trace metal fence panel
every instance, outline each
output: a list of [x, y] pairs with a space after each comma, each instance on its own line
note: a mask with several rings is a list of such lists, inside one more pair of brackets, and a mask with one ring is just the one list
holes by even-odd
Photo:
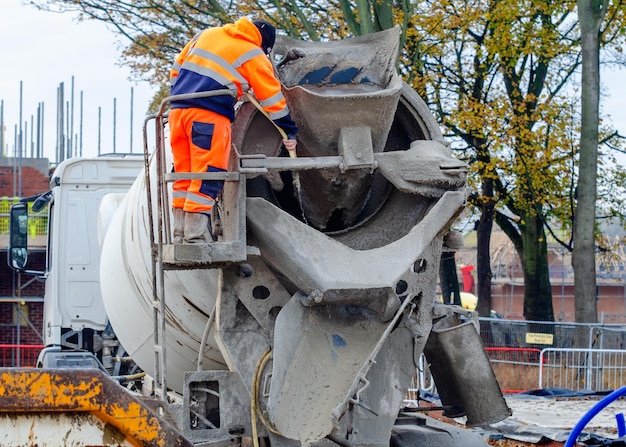
[[[489, 318], [480, 318], [481, 339], [486, 347], [531, 348], [541, 349], [548, 347], [573, 348], [582, 341], [585, 347], [596, 347], [600, 348], [603, 346], [593, 346], [595, 336], [598, 341], [597, 328], [593, 325], [568, 322], [548, 322], [517, 320], [509, 320]], [[624, 326], [617, 326], [617, 331], [626, 334]], [[609, 326], [603, 326], [608, 330]]]
[[[626, 348], [626, 326], [614, 324], [583, 324], [571, 322], [547, 322], [485, 318], [480, 318], [481, 338], [490, 357], [493, 369], [503, 391], [525, 390], [556, 387], [577, 390], [590, 389], [596, 391], [603, 391], [615, 389], [623, 384], [622, 358]], [[536, 353], [542, 351], [543, 358]]]
[[[497, 380], [503, 393], [510, 393], [549, 388], [565, 388], [577, 391], [582, 390], [605, 391], [617, 389], [626, 383], [626, 325], [582, 324], [570, 322], [543, 322], [486, 318], [480, 318], [480, 334]], [[437, 391], [423, 354], [405, 400], [407, 405], [417, 405], [420, 390], [436, 395]], [[585, 348], [575, 348], [576, 344], [586, 346]]]
[[541, 351], [538, 388], [547, 388], [556, 387], [577, 390], [584, 390], [605, 391], [617, 389], [624, 384], [626, 364], [626, 350], [596, 349], [569, 349], [547, 348]]
[[485, 349], [490, 360], [491, 365], [497, 380], [503, 393], [513, 393], [527, 391], [535, 388], [538, 380], [540, 350], [535, 348], [527, 348], [489, 347]]
[[[37, 213], [32, 213], [32, 202], [28, 204], [29, 208], [29, 236], [32, 238], [38, 236], [47, 234], [48, 214], [48, 210], [47, 205], [44, 209]], [[0, 197], [0, 234], [8, 234], [9, 230], [9, 218], [11, 205], [18, 202], [18, 198]]]
[[423, 353], [419, 356], [418, 366], [416, 369], [416, 373], [413, 377], [410, 385], [405, 396], [404, 403], [408, 406], [418, 406], [420, 391], [424, 391], [431, 394], [436, 395], [437, 393], [435, 383], [428, 367], [428, 364]]
[[626, 326], [618, 325], [592, 325], [590, 334], [591, 340], [590, 348], [605, 349], [626, 349]]
[[14, 344], [0, 344], [0, 367], [35, 367], [39, 353], [44, 346], [40, 345]]

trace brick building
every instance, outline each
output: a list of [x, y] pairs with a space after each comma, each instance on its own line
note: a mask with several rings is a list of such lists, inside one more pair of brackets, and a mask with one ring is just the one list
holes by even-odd
[[[43, 309], [44, 281], [36, 279], [31, 275], [17, 273], [8, 267], [7, 258], [8, 236], [8, 216], [10, 205], [18, 196], [29, 197], [49, 190], [49, 164], [47, 159], [22, 159], [21, 164], [12, 158], [0, 158], [0, 366], [32, 366], [43, 340]], [[45, 269], [45, 235], [29, 240], [29, 269], [42, 271]]]
[[[523, 320], [524, 290], [523, 272], [521, 262], [511, 242], [495, 224], [491, 239], [492, 297], [492, 310], [506, 319]], [[598, 320], [608, 324], [623, 324], [626, 320], [626, 247], [621, 243], [609, 259], [610, 263], [598, 256], [596, 260], [598, 271], [596, 278], [596, 293]], [[556, 244], [548, 244], [548, 256], [554, 315], [556, 321], [573, 322], [575, 317], [574, 273], [571, 261], [571, 254]], [[457, 252], [456, 257], [459, 278], [462, 278], [464, 266], [476, 266], [476, 255], [475, 232], [471, 232], [465, 239], [465, 247]], [[470, 274], [476, 279], [475, 267]], [[471, 291], [476, 294], [475, 286]], [[621, 240], [621, 235], [616, 239]]]

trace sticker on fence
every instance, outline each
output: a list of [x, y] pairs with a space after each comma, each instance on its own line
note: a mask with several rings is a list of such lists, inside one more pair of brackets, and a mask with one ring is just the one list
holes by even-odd
[[553, 334], [539, 333], [526, 333], [525, 342], [528, 344], [535, 344], [552, 345], [554, 337]]

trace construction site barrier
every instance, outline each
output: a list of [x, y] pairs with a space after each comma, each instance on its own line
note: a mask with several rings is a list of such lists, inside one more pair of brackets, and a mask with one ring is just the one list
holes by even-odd
[[480, 318], [480, 334], [485, 347], [530, 348], [572, 348], [605, 349], [621, 349], [626, 347], [626, 325], [616, 324], [561, 322], [513, 320], [494, 318]]
[[535, 388], [538, 380], [540, 350], [536, 348], [520, 348], [498, 347], [484, 348], [489, 358], [491, 365], [497, 380], [503, 393], [515, 393], [527, 391]]
[[[626, 345], [626, 326], [613, 324], [509, 320], [493, 318], [480, 318], [480, 334], [503, 392], [523, 391], [556, 387], [580, 390], [606, 391], [621, 386], [623, 374], [622, 367], [622, 350]], [[542, 361], [539, 352], [544, 352]]]
[[[488, 356], [500, 387], [505, 394], [548, 388], [565, 388], [577, 391], [585, 390], [604, 391], [616, 389], [626, 382], [626, 349], [626, 325], [582, 324], [570, 322], [545, 322], [488, 318], [480, 318], [480, 334]], [[416, 403], [420, 390], [437, 395], [436, 386], [429, 371], [427, 363], [422, 358], [407, 394], [405, 402], [409, 405]], [[581, 349], [574, 348], [577, 345], [587, 346]]]
[[42, 345], [15, 344], [0, 344], [0, 367], [35, 367], [39, 352], [45, 347]]
[[569, 349], [547, 348], [541, 351], [539, 366], [539, 373], [538, 384], [539, 388], [551, 388], [556, 387], [577, 390], [607, 391], [616, 389], [623, 385], [626, 374], [626, 350], [600, 349]]
[[434, 380], [431, 374], [424, 354], [422, 353], [419, 358], [416, 373], [413, 377], [410, 385], [405, 396], [404, 403], [406, 406], [415, 407], [419, 406], [420, 392], [425, 392], [435, 395], [436, 391]]
[[[48, 213], [48, 209], [47, 204], [44, 209], [37, 213], [33, 213], [31, 208], [32, 206], [32, 202], [28, 204], [29, 208], [29, 237], [33, 238], [37, 236], [47, 235]], [[18, 202], [20, 198], [10, 197], [0, 197], [0, 235], [8, 234], [9, 230], [9, 221], [10, 209], [13, 204]]]

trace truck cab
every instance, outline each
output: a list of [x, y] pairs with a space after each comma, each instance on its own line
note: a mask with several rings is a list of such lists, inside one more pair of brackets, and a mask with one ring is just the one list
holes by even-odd
[[[50, 191], [23, 200], [11, 209], [11, 245], [9, 251], [9, 263], [11, 267], [26, 274], [31, 274], [45, 280], [43, 333], [45, 347], [59, 347], [65, 350], [82, 350], [97, 353], [98, 358], [112, 373], [119, 374], [120, 364], [114, 365], [113, 358], [122, 354], [120, 346], [109, 324], [100, 290], [100, 256], [103, 240], [110, 221], [123, 197], [144, 166], [144, 157], [139, 155], [116, 155], [94, 158], [72, 158], [65, 161], [56, 168], [50, 180]], [[25, 232], [28, 227], [28, 207], [26, 201], [34, 201], [33, 208], [42, 209], [48, 205], [48, 224], [45, 271], [28, 270], [28, 250]]]

